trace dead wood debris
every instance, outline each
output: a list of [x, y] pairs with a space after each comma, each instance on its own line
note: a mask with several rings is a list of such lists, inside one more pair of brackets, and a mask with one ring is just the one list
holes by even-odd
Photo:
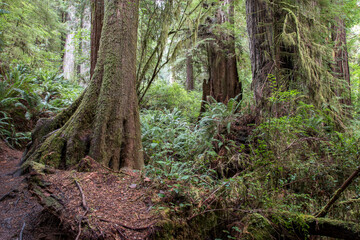
[[85, 211], [88, 212], [88, 207], [86, 201], [85, 196], [81, 187], [77, 180], [74, 180], [76, 185], [77, 185], [78, 188], [81, 194], [82, 200], [82, 205]]

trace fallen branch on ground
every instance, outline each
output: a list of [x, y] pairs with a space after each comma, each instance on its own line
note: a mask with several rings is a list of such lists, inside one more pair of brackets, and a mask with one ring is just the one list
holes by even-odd
[[338, 200], [341, 195], [346, 189], [358, 176], [360, 172], [360, 165], [352, 174], [343, 184], [334, 194], [333, 196], [327, 204], [321, 211], [316, 214], [315, 213], [315, 217], [325, 217], [332, 205]]
[[86, 201], [83, 191], [80, 185], [77, 180], [74, 180], [81, 194], [82, 200], [82, 205], [84, 209], [87, 213], [88, 210], [88, 207]]
[[24, 221], [21, 231], [20, 230], [19, 240], [22, 240], [23, 238], [23, 233], [26, 225], [25, 221]]

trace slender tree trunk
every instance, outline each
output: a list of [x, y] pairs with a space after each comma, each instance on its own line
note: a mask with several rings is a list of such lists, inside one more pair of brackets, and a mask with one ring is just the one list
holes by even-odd
[[193, 90], [194, 90], [194, 82], [193, 65], [193, 59], [191, 53], [187, 53], [186, 60], [186, 90], [190, 91]]
[[[208, 51], [209, 73], [209, 80], [203, 82], [203, 100], [206, 101], [208, 96], [212, 96], [216, 101], [225, 103], [231, 98], [233, 98], [242, 93], [242, 87], [239, 81], [235, 51], [234, 33], [228, 34], [222, 31], [219, 35], [212, 34], [214, 39], [209, 45], [207, 51]], [[224, 0], [219, 2], [228, 9], [224, 10], [220, 6], [216, 13], [216, 23], [220, 25], [227, 23], [233, 24], [234, 9], [232, 0]], [[204, 106], [202, 106], [202, 111], [204, 111]]]
[[76, 10], [75, 6], [70, 3], [69, 2], [69, 7], [66, 16], [66, 20], [68, 27], [68, 31], [65, 42], [64, 53], [63, 64], [64, 78], [73, 80], [75, 76], [75, 47], [74, 36], [75, 36], [74, 32], [76, 27], [75, 16]]
[[54, 119], [41, 126], [40, 124], [37, 132], [42, 132], [42, 134], [33, 135], [33, 141], [38, 143], [30, 148], [24, 159], [24, 168], [34, 161], [64, 169], [77, 164], [81, 159], [87, 155], [117, 171], [123, 167], [138, 169], [144, 168], [141, 140], [139, 114], [135, 89], [136, 73], [136, 59], [138, 12], [139, 0], [106, 0], [105, 5], [104, 25], [102, 30], [100, 47], [97, 62], [93, 76], [88, 87], [82, 97], [77, 103]]
[[[82, 30], [84, 26], [84, 16], [85, 12], [86, 2], [83, 2], [81, 6], [79, 12], [80, 10], [80, 21], [79, 25], [78, 30], [82, 31]], [[81, 31], [80, 41], [78, 43], [78, 47], [77, 56], [78, 60], [80, 57], [81, 60], [83, 49], [83, 34]], [[81, 71], [81, 63], [78, 61], [77, 62], [77, 75], [79, 78]]]
[[95, 68], [98, 56], [98, 53], [100, 45], [101, 31], [102, 31], [104, 15], [104, 0], [91, 0], [91, 60], [90, 75], [90, 79], [91, 79], [94, 73]]
[[345, 26], [344, 19], [337, 17], [336, 22], [333, 27], [332, 35], [332, 39], [334, 43], [334, 60], [335, 62], [332, 68], [334, 76], [341, 81], [340, 83], [340, 87], [335, 89], [336, 96], [343, 98], [339, 101], [344, 104], [351, 105], [350, 73], [349, 69], [348, 56], [346, 36], [346, 30]]

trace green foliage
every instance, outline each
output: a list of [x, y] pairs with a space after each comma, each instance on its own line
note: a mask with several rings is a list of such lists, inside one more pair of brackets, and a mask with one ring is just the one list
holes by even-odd
[[25, 133], [31, 130], [37, 120], [41, 117], [48, 117], [59, 111], [70, 104], [75, 100], [82, 90], [80, 87], [63, 79], [63, 77], [56, 72], [45, 71], [40, 69], [36, 72], [32, 71], [25, 65], [17, 65], [9, 69], [11, 70], [3, 76], [0, 75], [0, 105], [1, 113], [0, 136], [12, 146], [21, 147], [29, 138], [29, 133]]
[[27, 142], [31, 140], [30, 132], [24, 132], [26, 133], [16, 131], [15, 126], [11, 117], [9, 117], [7, 113], [2, 111], [0, 111], [0, 138], [3, 140], [12, 147], [21, 147]]
[[64, 28], [60, 22], [60, 18], [56, 10], [58, 3], [50, 0], [3, 0], [1, 7], [4, 14], [0, 14], [0, 30], [2, 42], [2, 50], [0, 54], [2, 61], [2, 65], [8, 66], [12, 63], [25, 63], [32, 67], [37, 67], [56, 68], [61, 62], [61, 40], [60, 35]]
[[182, 86], [177, 83], [169, 84], [163, 81], [159, 81], [152, 85], [144, 99], [145, 100], [141, 103], [144, 108], [155, 110], [161, 110], [165, 109], [172, 110], [176, 108], [180, 110], [182, 114], [192, 121], [196, 120], [199, 114], [201, 103], [201, 93], [196, 91], [187, 92]]
[[205, 103], [205, 112], [203, 113], [199, 123], [200, 128], [204, 130], [207, 134], [207, 137], [216, 136], [225, 132], [230, 133], [231, 125], [240, 115], [237, 111], [239, 110], [241, 103], [236, 101], [236, 99], [230, 99], [227, 104], [222, 103], [220, 102], [216, 102], [215, 98], [210, 97], [210, 102]]
[[194, 160], [207, 149], [211, 146], [211, 139], [204, 139], [202, 130], [200, 130], [194, 125], [188, 122], [178, 109], [174, 109], [171, 113], [168, 109], [163, 112], [158, 110], [144, 110], [141, 115], [143, 147], [148, 156], [152, 159], [171, 158], [181, 162]]

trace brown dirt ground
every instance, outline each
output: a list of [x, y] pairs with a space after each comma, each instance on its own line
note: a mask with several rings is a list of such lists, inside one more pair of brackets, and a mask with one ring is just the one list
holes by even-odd
[[43, 212], [43, 208], [37, 201], [35, 197], [30, 194], [25, 176], [13, 177], [12, 173], [17, 169], [22, 155], [21, 151], [11, 149], [2, 141], [0, 141], [0, 223], [0, 239], [3, 240], [22, 239], [26, 240], [41, 239], [47, 240], [60, 239], [64, 239], [60, 230], [58, 221], [50, 215]]
[[[11, 174], [16, 170], [23, 152], [9, 148], [4, 142], [0, 141], [0, 240], [22, 239], [26, 240], [41, 239], [47, 240], [72, 239], [79, 235], [79, 239], [88, 239], [88, 236], [98, 236], [94, 239], [149, 239], [155, 231], [155, 227], [159, 217], [154, 214], [152, 207], [158, 199], [157, 191], [152, 188], [151, 180], [143, 177], [138, 173], [131, 171], [126, 171], [122, 173], [114, 173], [98, 166], [86, 172], [70, 171], [57, 171], [41, 176], [41, 181], [46, 184], [40, 188], [42, 193], [47, 197], [54, 197], [62, 206], [62, 211], [56, 212], [49, 210], [43, 198], [37, 194], [34, 187], [28, 187], [29, 175], [25, 176], [15, 177]], [[85, 200], [88, 210], [84, 211], [83, 198]], [[76, 183], [80, 185], [83, 195]]]

